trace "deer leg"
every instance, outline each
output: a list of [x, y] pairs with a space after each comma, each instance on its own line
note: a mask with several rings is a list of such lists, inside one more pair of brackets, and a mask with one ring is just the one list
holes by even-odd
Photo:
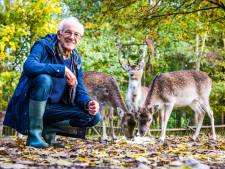
[[191, 107], [194, 111], [194, 112], [198, 114], [197, 117], [198, 117], [197, 120], [198, 118], [197, 123], [197, 127], [192, 139], [195, 141], [199, 135], [201, 127], [202, 127], [203, 122], [205, 114], [204, 108], [203, 110], [198, 102], [195, 102]]
[[104, 110], [104, 112], [102, 114], [102, 141], [105, 141], [106, 140], [107, 142], [108, 138], [106, 128], [106, 110]]
[[163, 141], [165, 140], [166, 130], [167, 124], [171, 113], [173, 108], [173, 105], [165, 105], [163, 109], [161, 111], [161, 131], [160, 140]]
[[115, 140], [116, 138], [116, 137], [113, 125], [113, 109], [114, 108], [110, 107], [109, 112], [109, 118], [111, 133], [112, 139]]
[[200, 131], [200, 130], [202, 126], [205, 114], [206, 113], [200, 113], [202, 112], [198, 113], [198, 118], [197, 127], [195, 132], [193, 136], [193, 140], [196, 140], [198, 138]]
[[209, 104], [209, 102], [207, 102], [206, 106], [204, 108], [206, 111], [210, 119], [212, 131], [212, 136], [213, 140], [216, 140], [216, 135], [214, 123], [214, 117], [213, 112]]

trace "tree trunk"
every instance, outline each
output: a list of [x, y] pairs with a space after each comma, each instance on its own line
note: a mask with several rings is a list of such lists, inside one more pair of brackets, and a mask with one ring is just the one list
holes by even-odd
[[182, 126], [182, 113], [183, 115], [182, 111], [177, 111], [179, 112], [175, 112], [177, 113], [176, 115], [177, 125], [176, 123], [176, 128], [181, 128]]
[[225, 119], [225, 113], [223, 112], [222, 111], [221, 118], [221, 125], [224, 125]]
[[224, 50], [225, 48], [225, 37], [223, 40], [224, 46]]
[[198, 34], [196, 36], [196, 52], [195, 50], [196, 54], [196, 70], [200, 70], [200, 54], [199, 47], [200, 41], [199, 43], [200, 39], [200, 38]]

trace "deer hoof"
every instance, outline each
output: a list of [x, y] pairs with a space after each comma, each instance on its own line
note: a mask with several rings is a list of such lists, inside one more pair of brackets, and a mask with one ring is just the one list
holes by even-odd
[[159, 140], [159, 144], [162, 145], [164, 144], [165, 140], [160, 138]]
[[192, 137], [192, 141], [195, 142], [199, 142], [201, 140], [197, 137]]
[[119, 139], [115, 136], [113, 136], [112, 139], [112, 141], [118, 140]]
[[109, 142], [109, 138], [107, 137], [100, 137], [99, 140], [101, 143], [105, 143]]
[[215, 142], [217, 140], [216, 136], [213, 136], [212, 138]]

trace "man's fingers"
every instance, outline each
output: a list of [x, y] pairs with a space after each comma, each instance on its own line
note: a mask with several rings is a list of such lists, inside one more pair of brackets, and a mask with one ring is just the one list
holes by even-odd
[[77, 81], [76, 81], [72, 79], [73, 80], [68, 80], [67, 82], [69, 86], [75, 87], [77, 85]]
[[71, 79], [72, 79], [76, 78], [74, 74], [71, 72], [68, 73], [68, 78]]
[[89, 114], [94, 115], [97, 113], [96, 109], [89, 109]]
[[89, 114], [94, 115], [98, 112], [95, 111], [89, 111]]
[[76, 77], [72, 71], [66, 67], [65, 70], [65, 72], [67, 83], [70, 87], [71, 86], [75, 87], [76, 86], [78, 82], [77, 83], [77, 78]]
[[70, 80], [76, 78], [76, 77], [72, 71], [68, 68], [66, 66], [65, 70], [65, 74], [67, 79]]
[[94, 101], [96, 100], [91, 100], [93, 101], [90, 101], [88, 106], [89, 112], [89, 114], [94, 115], [99, 111], [99, 106], [98, 102]]

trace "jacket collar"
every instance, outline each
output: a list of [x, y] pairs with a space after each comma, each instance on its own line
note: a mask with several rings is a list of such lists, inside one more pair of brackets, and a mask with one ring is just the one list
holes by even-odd
[[51, 55], [55, 55], [55, 48], [57, 41], [58, 43], [57, 35], [55, 34], [49, 34], [45, 36], [42, 40], [42, 41], [44, 45], [45, 47], [46, 45], [47, 50]]

